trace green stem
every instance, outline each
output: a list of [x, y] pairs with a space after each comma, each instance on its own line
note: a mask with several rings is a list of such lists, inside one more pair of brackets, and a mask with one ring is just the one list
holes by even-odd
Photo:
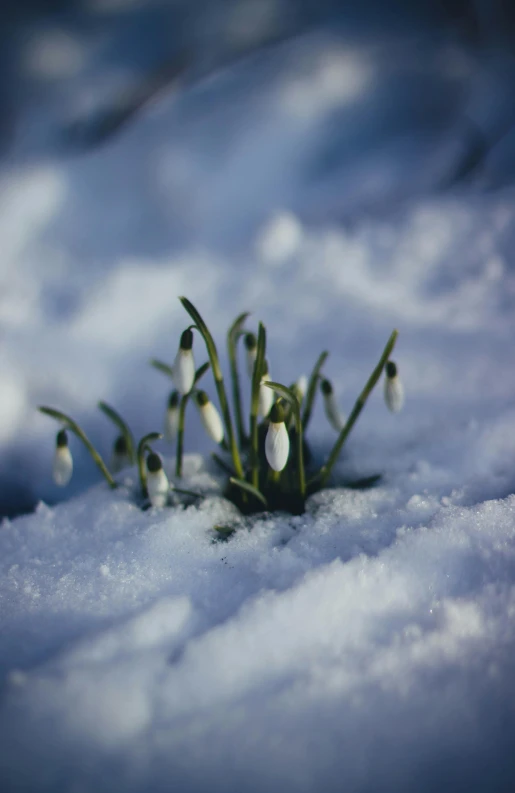
[[125, 440], [128, 455], [131, 465], [135, 462], [136, 457], [134, 437], [127, 424], [121, 416], [110, 406], [102, 401], [98, 403], [99, 409], [118, 427]]
[[314, 367], [310, 377], [306, 397], [305, 405], [302, 418], [302, 423], [304, 431], [305, 432], [309, 423], [317, 391], [318, 380], [320, 376], [320, 372], [323, 365], [328, 356], [328, 352], [324, 351], [320, 355]]
[[394, 330], [389, 339], [378, 363], [368, 380], [363, 390], [357, 400], [350, 415], [337, 440], [331, 452], [327, 462], [321, 469], [316, 478], [320, 483], [320, 489], [325, 486], [338, 457], [345, 442], [368, 398], [380, 377], [384, 367], [388, 360], [395, 345], [398, 335], [398, 331]]
[[177, 438], [176, 455], [176, 468], [175, 473], [178, 478], [182, 477], [183, 450], [184, 440], [185, 416], [185, 412], [189, 397], [188, 393], [181, 398], [179, 409]]
[[259, 464], [258, 431], [259, 393], [261, 378], [263, 373], [266, 351], [266, 330], [263, 324], [259, 323], [256, 357], [253, 370], [251, 392], [250, 431], [251, 429], [251, 477], [252, 485], [256, 490], [259, 486]]
[[147, 481], [145, 461], [145, 452], [151, 442], [161, 439], [163, 437], [161, 433], [154, 432], [148, 434], [141, 438], [137, 448], [137, 455], [138, 471], [143, 499], [147, 497]]
[[62, 423], [79, 438], [87, 449], [95, 463], [98, 467], [111, 488], [115, 489], [117, 485], [100, 455], [94, 447], [82, 429], [75, 421], [65, 414], [52, 408], [41, 406], [37, 409], [42, 413], [51, 417]]
[[240, 382], [237, 358], [237, 343], [242, 331], [242, 327], [250, 312], [244, 312], [238, 316], [228, 332], [227, 339], [228, 355], [231, 375], [233, 400], [235, 411], [237, 432], [240, 449], [244, 448], [247, 440], [243, 423], [243, 415], [241, 397]]
[[244, 476], [243, 468], [239, 452], [233, 427], [221, 369], [217, 351], [213, 338], [201, 316], [191, 302], [186, 297], [180, 297], [181, 302], [196, 324], [197, 328], [203, 337], [206, 345], [216, 385], [220, 406], [226, 429], [226, 437], [231, 454], [235, 470], [238, 478], [242, 479]]
[[179, 406], [178, 429], [177, 437], [176, 458], [176, 477], [182, 477], [183, 448], [184, 442], [185, 416], [185, 411], [189, 398], [193, 392], [195, 386], [203, 376], [209, 368], [210, 364], [207, 362], [198, 368], [195, 375], [194, 384], [192, 391], [182, 397]]

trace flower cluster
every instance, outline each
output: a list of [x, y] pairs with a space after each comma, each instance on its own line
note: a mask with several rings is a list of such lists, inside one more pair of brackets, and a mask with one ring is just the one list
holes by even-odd
[[[172, 379], [174, 388], [168, 399], [164, 423], [164, 439], [176, 444], [175, 478], [182, 476], [186, 408], [191, 398], [196, 406], [201, 423], [210, 439], [220, 447], [220, 453], [212, 456], [228, 476], [226, 495], [245, 513], [264, 509], [283, 509], [295, 513], [302, 512], [308, 495], [326, 486], [338, 456], [368, 397], [384, 371], [384, 397], [387, 407], [397, 413], [404, 403], [404, 392], [396, 364], [390, 359], [397, 337], [397, 331], [393, 332], [376, 366], [347, 419], [340, 409], [331, 381], [320, 374], [328, 354], [324, 352], [320, 355], [309, 378], [303, 375], [290, 387], [271, 379], [266, 353], [266, 330], [260, 322], [257, 335], [244, 329], [248, 314], [241, 314], [230, 327], [226, 338], [231, 377], [232, 407], [229, 402], [216, 345], [208, 328], [198, 311], [187, 298], [180, 298], [193, 323], [183, 331], [173, 365], [155, 360], [151, 364]], [[199, 496], [171, 485], [163, 467], [161, 458], [150, 445], [163, 436], [159, 433], [151, 433], [142, 438], [137, 446], [128, 425], [113, 408], [102, 401], [99, 406], [121, 431], [115, 441], [109, 469], [82, 430], [71, 418], [53, 408], [41, 407], [42, 412], [58, 420], [65, 427], [58, 433], [53, 472], [56, 484], [65, 485], [71, 478], [73, 467], [66, 429], [72, 431], [85, 445], [111, 487], [118, 486], [113, 476], [137, 461], [143, 499], [155, 508], [168, 505], [170, 491]], [[306, 462], [309, 456], [305, 436], [319, 388], [322, 396], [325, 415], [338, 436], [327, 459], [318, 471], [310, 470]], [[237, 349], [240, 338], [244, 343], [247, 373], [250, 380], [250, 416], [247, 424], [244, 417]], [[206, 347], [209, 360], [197, 369], [194, 357], [194, 331], [200, 335]], [[211, 369], [218, 398], [219, 410], [206, 390], [198, 388], [199, 380]]]

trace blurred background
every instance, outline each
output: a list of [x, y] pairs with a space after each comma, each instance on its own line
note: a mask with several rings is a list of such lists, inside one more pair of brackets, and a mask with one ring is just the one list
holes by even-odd
[[[142, 410], [144, 387], [132, 373], [152, 356], [172, 359], [184, 320], [172, 306], [178, 293], [199, 297], [205, 307], [257, 308], [266, 317], [266, 297], [232, 282], [294, 250], [301, 234], [329, 225], [348, 231], [373, 220], [395, 223], [412, 201], [439, 196], [483, 196], [499, 190], [509, 198], [515, 172], [515, 4], [500, 0], [196, 0], [7, 0], [0, 8], [0, 246], [0, 400], [0, 516], [29, 511], [41, 497], [51, 503], [61, 497], [48, 479], [49, 421], [35, 416], [35, 406], [43, 401], [73, 412], [97, 435], [101, 424], [90, 416], [97, 398], [113, 399], [139, 432], [149, 428]], [[89, 461], [79, 461], [75, 492], [97, 480]], [[156, 381], [147, 409], [158, 412], [166, 398], [166, 386]], [[293, 362], [303, 359], [286, 334]], [[225, 315], [214, 323], [220, 331], [229, 324]], [[113, 440], [107, 436], [99, 441], [105, 452]]]

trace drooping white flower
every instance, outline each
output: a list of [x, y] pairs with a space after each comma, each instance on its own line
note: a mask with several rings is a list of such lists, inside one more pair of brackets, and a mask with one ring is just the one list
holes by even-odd
[[398, 374], [397, 365], [392, 361], [388, 361], [385, 368], [384, 397], [386, 404], [390, 411], [397, 413], [402, 409], [404, 402], [404, 388]]
[[153, 507], [162, 507], [166, 506], [168, 499], [169, 487], [169, 481], [163, 469], [161, 459], [158, 454], [152, 452], [148, 454], [146, 461], [147, 473], [147, 489], [150, 502]]
[[289, 456], [290, 444], [288, 432], [285, 423], [285, 412], [283, 406], [279, 403], [275, 403], [272, 408], [270, 414], [270, 421], [265, 441], [265, 452], [268, 463], [273, 470], [279, 472], [283, 470], [286, 465]]
[[128, 452], [127, 444], [124, 435], [119, 435], [114, 444], [110, 465], [111, 471], [114, 474], [118, 473], [125, 468], [131, 465], [131, 461]]
[[308, 383], [308, 379], [306, 375], [301, 375], [297, 380], [295, 384], [295, 392], [301, 404], [307, 392]]
[[321, 388], [324, 404], [324, 410], [327, 418], [332, 427], [338, 432], [341, 432], [345, 424], [345, 418], [338, 406], [335, 397], [332, 384], [327, 378], [321, 381]]
[[60, 430], [57, 435], [56, 440], [56, 447], [53, 465], [53, 478], [55, 483], [59, 486], [63, 486], [67, 485], [71, 478], [73, 471], [73, 460], [68, 445], [68, 438], [65, 430]]
[[265, 361], [264, 373], [260, 380], [259, 395], [258, 414], [266, 419], [274, 403], [274, 393], [272, 389], [262, 384], [271, 381], [271, 379], [267, 362]]
[[195, 366], [194, 357], [192, 352], [193, 340], [193, 333], [191, 329], [187, 329], [182, 333], [179, 348], [173, 366], [173, 381], [176, 388], [180, 395], [184, 395], [190, 392], [194, 384], [195, 372]]
[[224, 430], [222, 421], [219, 412], [210, 400], [205, 390], [196, 392], [196, 401], [199, 411], [202, 423], [208, 435], [217, 443], [221, 443], [224, 437]]
[[164, 423], [164, 437], [167, 442], [173, 442], [177, 436], [179, 420], [179, 395], [178, 391], [172, 391], [169, 398]]
[[247, 369], [249, 377], [252, 379], [253, 375], [254, 365], [257, 355], [257, 339], [254, 333], [249, 332], [245, 334], [244, 340], [244, 344], [246, 349], [246, 353]]

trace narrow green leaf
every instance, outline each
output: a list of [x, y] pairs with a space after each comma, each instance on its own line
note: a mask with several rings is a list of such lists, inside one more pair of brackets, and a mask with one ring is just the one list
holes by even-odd
[[249, 483], [244, 480], [239, 479], [235, 477], [230, 477], [230, 482], [244, 491], [252, 495], [262, 503], [268, 509], [268, 503], [266, 499], [258, 489], [254, 487]]
[[320, 376], [320, 372], [329, 354], [327, 351], [323, 351], [317, 360], [311, 374], [308, 385], [305, 404], [302, 419], [302, 424], [304, 432], [305, 432], [309, 423], [311, 416], [317, 391], [318, 380]]
[[210, 367], [210, 362], [206, 362], [196, 370], [196, 372], [194, 380], [194, 384], [197, 384], [199, 381], [204, 375], [208, 370]]
[[328, 480], [333, 467], [347, 438], [364, 406], [371, 392], [377, 383], [395, 345], [398, 335], [398, 331], [394, 329], [385, 347], [378, 363], [369, 378], [364, 388], [356, 401], [352, 411], [335, 444], [325, 465], [320, 469], [318, 477], [320, 481], [320, 487], [324, 487]]
[[230, 476], [234, 476], [235, 474], [234, 470], [220, 457], [215, 453], [211, 453], [212, 458], [223, 471]]
[[116, 410], [103, 401], [98, 403], [99, 409], [118, 427], [125, 440], [129, 459], [131, 463], [135, 462], [136, 455], [134, 438], [129, 427], [125, 421]]
[[253, 487], [257, 489], [259, 482], [259, 462], [258, 437], [259, 388], [263, 372], [266, 353], [266, 328], [261, 322], [259, 323], [256, 355], [252, 377], [251, 394], [250, 425], [251, 441], [251, 475]]
[[171, 378], [173, 378], [173, 367], [157, 359], [151, 359], [149, 364], [162, 373]]
[[242, 334], [242, 328], [250, 312], [242, 312], [236, 319], [229, 329], [227, 336], [227, 344], [232, 386], [232, 391], [238, 437], [238, 441], [241, 449], [245, 446], [246, 442], [245, 430], [243, 422], [243, 415], [237, 355], [237, 343], [239, 338]]

